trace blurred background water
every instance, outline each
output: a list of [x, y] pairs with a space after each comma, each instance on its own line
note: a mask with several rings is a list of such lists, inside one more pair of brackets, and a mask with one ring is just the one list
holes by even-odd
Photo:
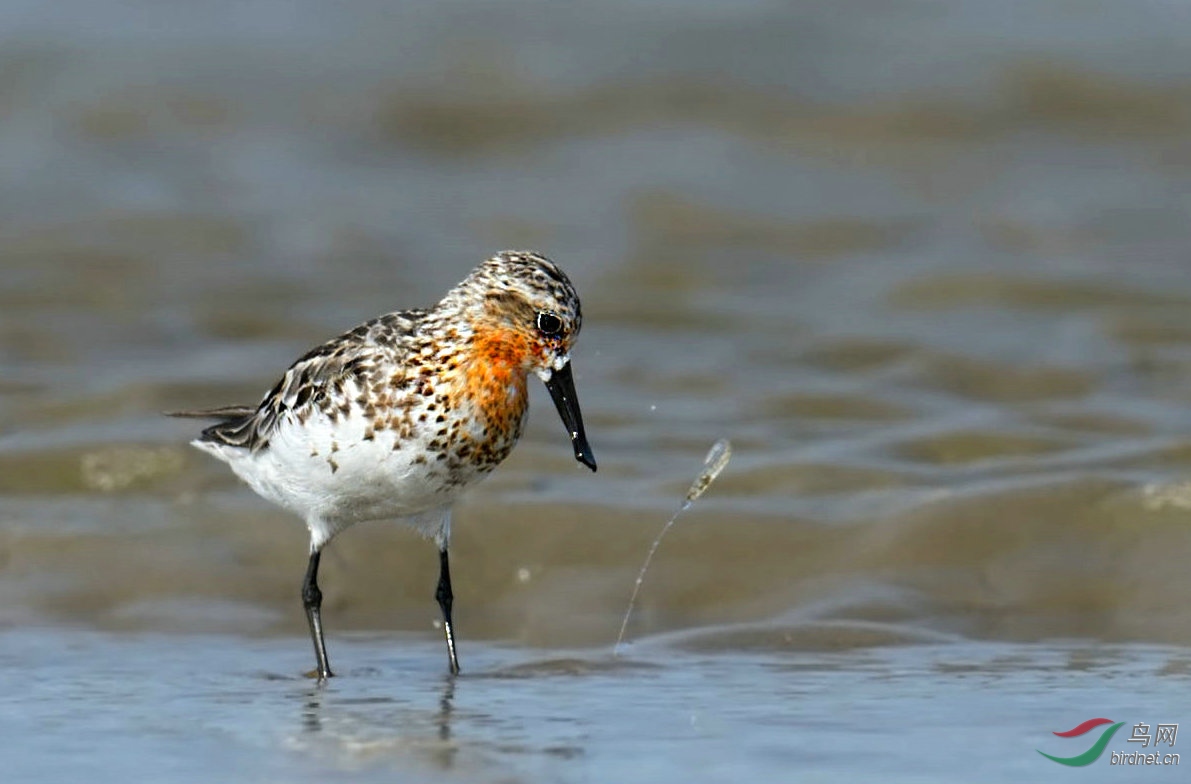
[[[1063, 770], [1034, 753], [1078, 754], [1049, 735], [1095, 716], [1153, 724], [1186, 719], [1191, 689], [1191, 58], [1191, 9], [1161, 0], [686, 2], [157, 2], [0, 3], [0, 723], [7, 740], [0, 759], [17, 780], [310, 780], [337, 777], [502, 781], [775, 780], [1037, 781]], [[308, 347], [380, 312], [432, 303], [483, 257], [508, 246], [539, 249], [564, 266], [584, 298], [585, 322], [575, 373], [600, 474], [578, 468], [542, 389], [523, 445], [456, 513], [453, 555], [464, 677], [450, 685], [435, 628], [433, 548], [406, 529], [357, 527], [328, 549], [323, 578], [332, 655], [347, 674], [320, 693], [298, 676], [310, 659], [297, 595], [307, 540], [299, 522], [257, 498], [221, 466], [185, 446], [194, 427], [158, 416], [169, 409], [254, 401]], [[641, 557], [718, 436], [735, 443], [734, 463], [664, 543], [645, 584], [625, 659], [609, 654]], [[1104, 758], [1081, 780], [1125, 780]], [[1135, 780], [1177, 780], [1169, 767]]]

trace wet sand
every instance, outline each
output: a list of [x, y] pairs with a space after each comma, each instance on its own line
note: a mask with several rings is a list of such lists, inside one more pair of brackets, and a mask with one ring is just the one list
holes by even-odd
[[[1190, 20], [1168, 3], [953, 3], [937, 15], [910, 3], [664, 6], [548, 10], [530, 2], [392, 5], [358, 0], [329, 16], [321, 3], [294, 3], [285, 18], [249, 3], [231, 20], [181, 4], [88, 3], [0, 11], [0, 439], [0, 758], [11, 780], [316, 780], [614, 781], [867, 780], [922, 782], [1051, 780], [1063, 769], [1036, 754], [1083, 751], [1052, 736], [1093, 716], [1147, 723], [1191, 721], [1191, 275]], [[464, 676], [451, 687], [435, 622], [433, 545], [384, 523], [353, 529], [327, 549], [322, 574], [331, 661], [344, 674], [321, 692], [299, 676], [312, 662], [297, 593], [307, 546], [301, 523], [257, 498], [223, 468], [185, 445], [195, 430], [160, 411], [254, 401], [310, 346], [381, 312], [431, 303], [488, 252], [534, 246], [564, 265], [584, 299], [584, 329], [573, 362], [599, 474], [577, 468], [544, 390], [532, 389], [531, 426], [512, 458], [456, 510], [452, 562]], [[718, 437], [733, 440], [733, 463], [664, 541], [646, 580], [623, 661], [609, 655], [642, 557]], [[1105, 759], [1077, 773], [1083, 781], [1176, 780], [1173, 770], [1118, 771]], [[1124, 729], [1109, 749], [1131, 751]]]
[[[1031, 780], [1042, 769], [1036, 748], [1064, 755], [1068, 747], [1049, 732], [1094, 715], [1172, 717], [1185, 710], [1185, 683], [1191, 664], [1186, 649], [1157, 646], [1021, 645], [953, 640], [898, 646], [879, 644], [832, 651], [794, 650], [743, 629], [731, 646], [707, 645], [696, 636], [637, 646], [617, 660], [607, 651], [534, 652], [508, 645], [472, 645], [463, 675], [454, 680], [442, 673], [439, 641], [416, 636], [354, 635], [337, 640], [342, 674], [323, 689], [292, 674], [305, 640], [182, 635], [86, 633], [49, 629], [4, 632], [0, 727], [7, 737], [6, 774], [13, 780], [224, 780], [323, 781], [346, 776], [353, 781], [639, 781], [679, 778], [695, 782], [736, 780], [763, 768], [776, 778], [811, 782], [866, 779], [878, 771], [890, 782]], [[1108, 782], [1138, 773], [1104, 765], [1079, 771], [1081, 780]], [[1144, 770], [1145, 781], [1179, 781], [1177, 768]]]

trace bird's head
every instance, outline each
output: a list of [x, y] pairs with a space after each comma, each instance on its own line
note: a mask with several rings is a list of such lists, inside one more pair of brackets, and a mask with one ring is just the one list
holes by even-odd
[[481, 354], [490, 360], [510, 364], [526, 374], [533, 372], [546, 384], [571, 439], [576, 459], [594, 471], [596, 463], [586, 438], [579, 405], [573, 382], [570, 353], [582, 325], [580, 300], [567, 276], [550, 260], [539, 254], [526, 251], [504, 251], [492, 257], [475, 269], [457, 290], [468, 302], [468, 310], [473, 313], [473, 328], [488, 348]]

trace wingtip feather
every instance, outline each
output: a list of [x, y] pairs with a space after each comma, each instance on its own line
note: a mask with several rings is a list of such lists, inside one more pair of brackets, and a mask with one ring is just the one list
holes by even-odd
[[166, 411], [161, 413], [165, 416], [179, 418], [214, 419], [230, 419], [249, 416], [255, 412], [256, 408], [247, 406], [227, 406], [219, 408], [200, 410]]

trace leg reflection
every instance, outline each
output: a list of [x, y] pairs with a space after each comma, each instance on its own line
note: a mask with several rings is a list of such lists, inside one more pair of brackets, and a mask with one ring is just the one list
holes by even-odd
[[[453, 769], [458, 752], [453, 726], [454, 702], [457, 676], [447, 674], [443, 677], [436, 712], [433, 708], [433, 692], [422, 691], [423, 698], [411, 701], [404, 699], [371, 698], [341, 699], [326, 703], [328, 695], [325, 686], [311, 686], [294, 695], [302, 703], [301, 717], [302, 733], [310, 735], [321, 734], [321, 739], [309, 738], [309, 742], [320, 748], [336, 748], [342, 743], [350, 747], [362, 738], [381, 747], [390, 739], [395, 754], [409, 753], [411, 749], [425, 762], [444, 770]], [[437, 742], [430, 740], [437, 734]]]
[[438, 735], [441, 743], [437, 757], [441, 767], [445, 769], [452, 768], [458, 749], [452, 739], [452, 725], [453, 703], [457, 679], [453, 676], [446, 676], [443, 681], [443, 691], [440, 699], [438, 719]]
[[313, 733], [322, 732], [322, 709], [323, 689], [314, 687], [306, 692], [302, 715], [302, 724], [304, 732]]

